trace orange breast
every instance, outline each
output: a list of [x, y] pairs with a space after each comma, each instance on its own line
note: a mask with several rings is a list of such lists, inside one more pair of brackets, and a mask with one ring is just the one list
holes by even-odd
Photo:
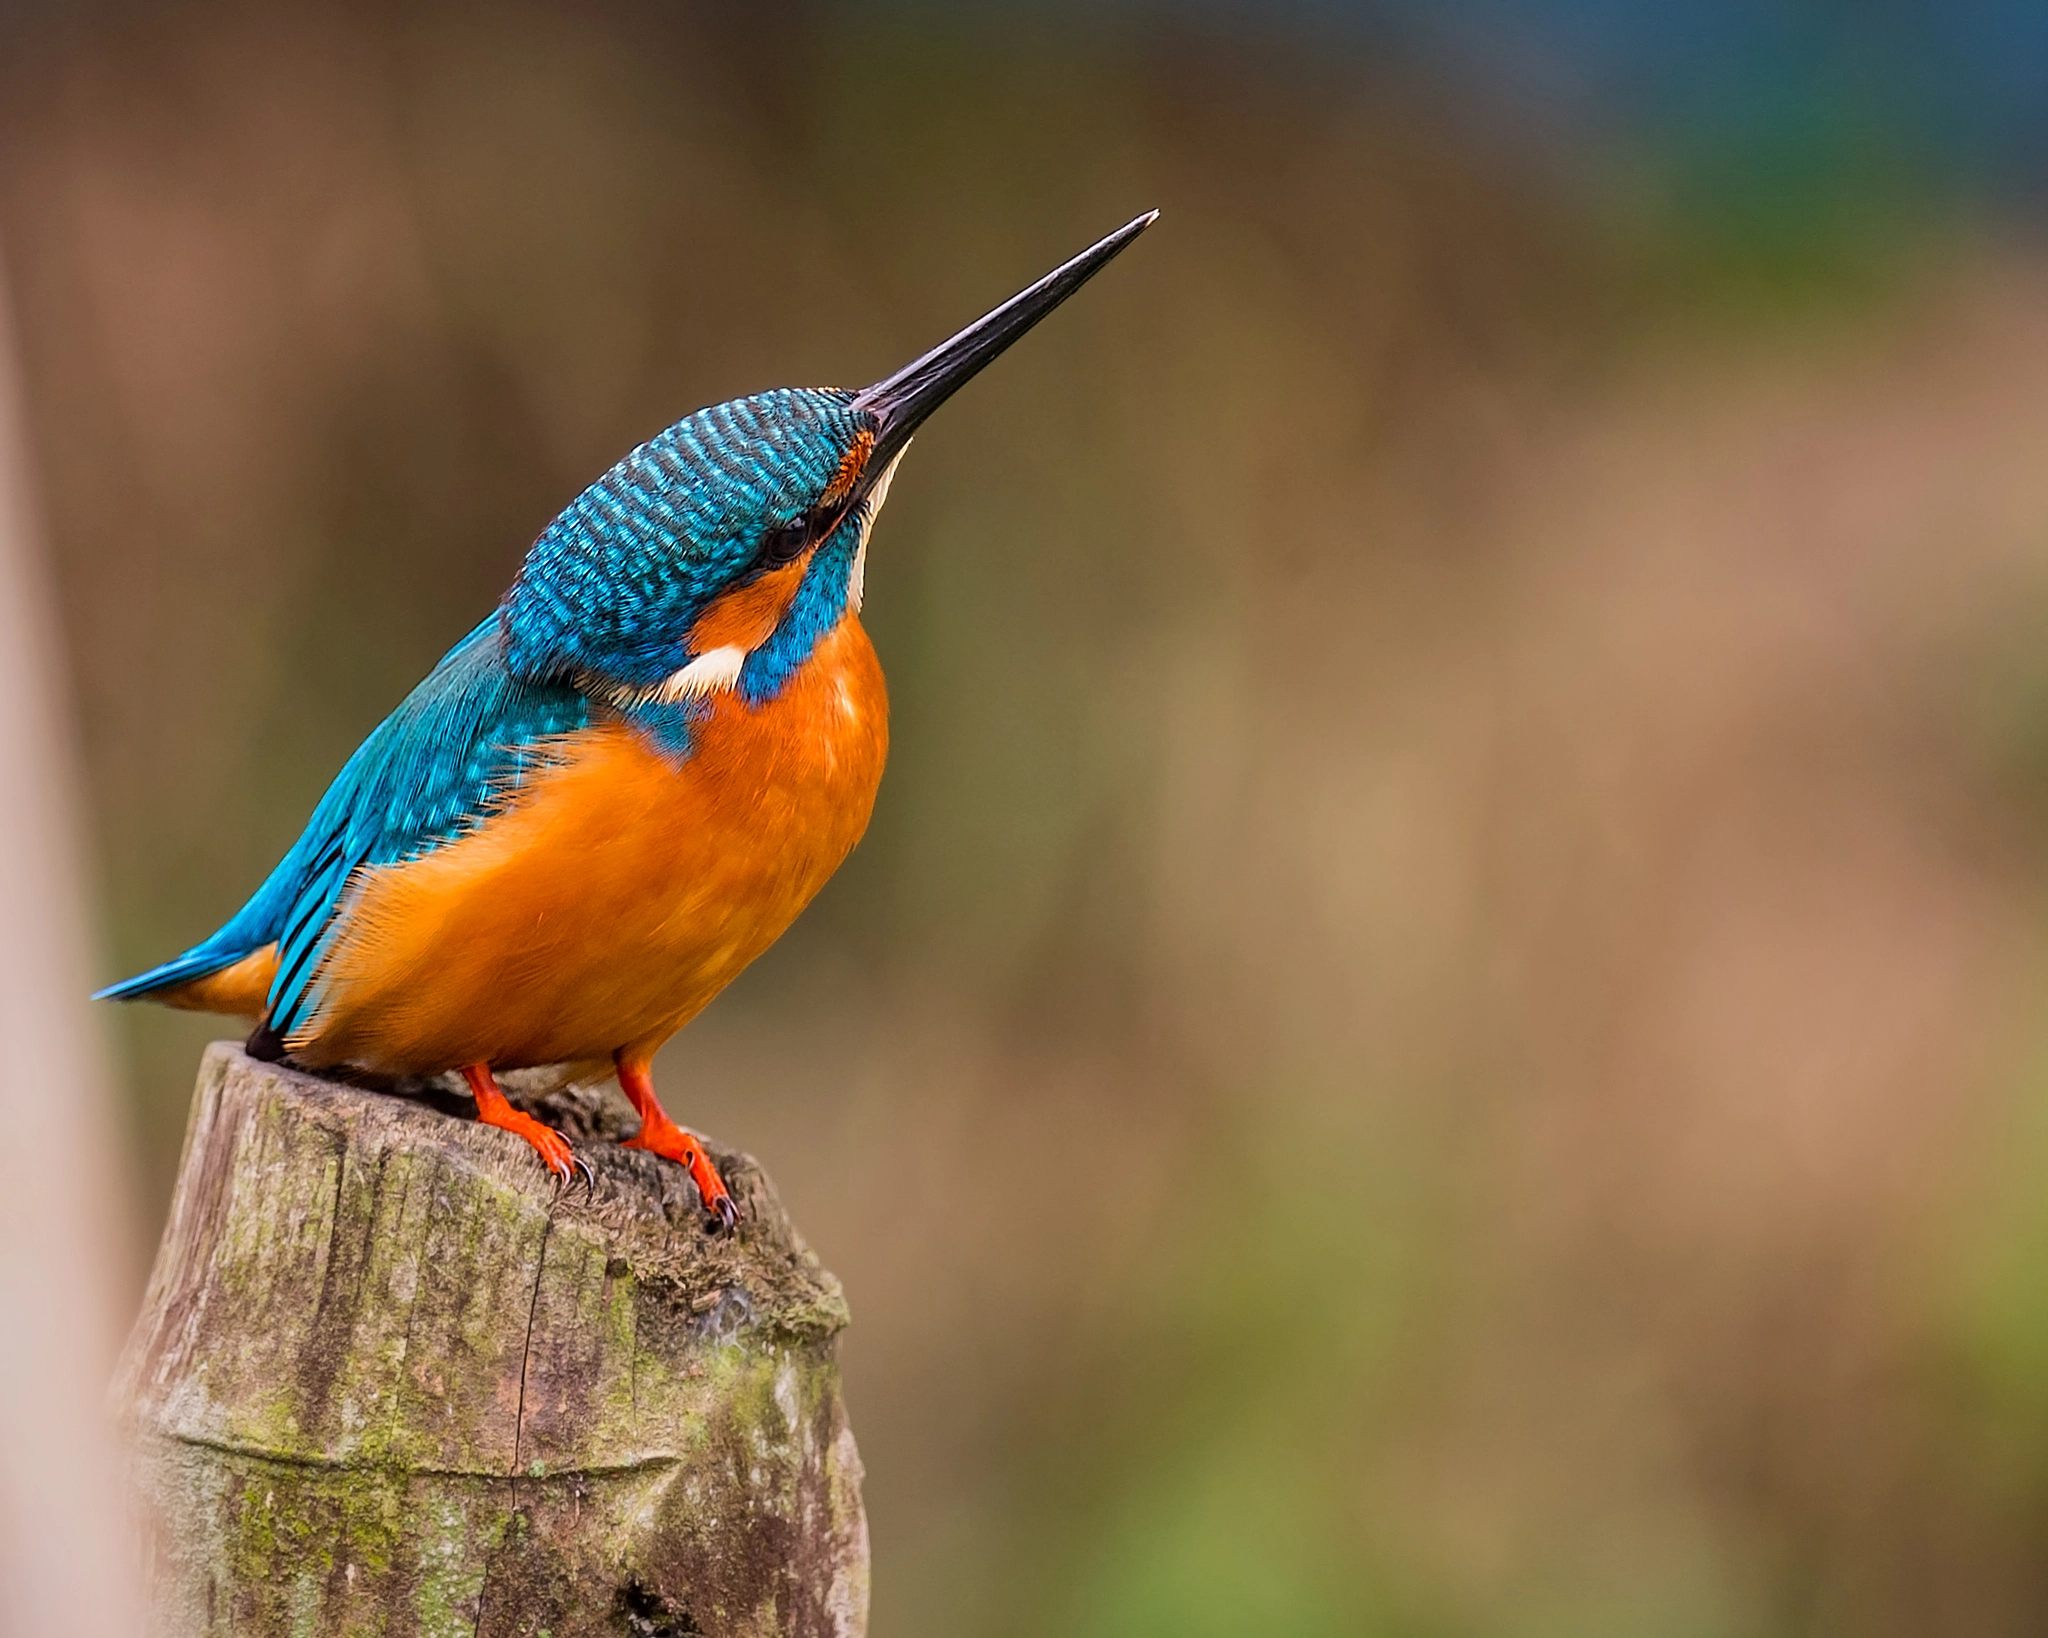
[[294, 1054], [313, 1066], [348, 1062], [388, 1073], [427, 1073], [478, 1061], [503, 1067], [606, 1058], [621, 1048], [650, 1052], [700, 1010], [785, 929], [865, 832], [887, 751], [887, 700], [879, 664], [856, 616], [848, 614], [772, 702], [751, 709], [729, 693], [714, 696], [680, 766], [623, 723], [611, 721], [565, 739], [557, 759], [499, 813], [468, 835], [406, 864], [369, 870], [344, 901], [341, 936], [323, 972], [326, 1000]]

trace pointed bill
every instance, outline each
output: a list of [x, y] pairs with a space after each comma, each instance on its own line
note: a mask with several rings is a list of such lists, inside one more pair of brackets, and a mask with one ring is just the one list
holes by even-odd
[[881, 473], [932, 411], [1104, 267], [1158, 217], [1156, 209], [1134, 219], [893, 375], [859, 393], [852, 407], [877, 417], [877, 445], [869, 458], [868, 471]]

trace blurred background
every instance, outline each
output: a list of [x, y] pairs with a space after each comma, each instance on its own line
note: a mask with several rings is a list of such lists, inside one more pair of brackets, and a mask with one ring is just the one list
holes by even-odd
[[[2048, 1627], [2048, 107], [2048, 12], [2030, 0], [1431, 0], [1074, 4], [14, 4], [0, 13], [0, 213], [104, 982], [210, 932], [278, 857], [351, 747], [492, 603], [551, 514], [632, 444], [699, 405], [778, 384], [871, 381], [1143, 207], [1163, 209], [1154, 233], [926, 429], [875, 539], [866, 608], [893, 694], [895, 754], [868, 839], [800, 924], [662, 1057], [670, 1107], [761, 1156], [854, 1306], [844, 1366], [869, 1478], [877, 1638], [2020, 1634]], [[206, 1019], [104, 1008], [131, 1184], [124, 1306], [132, 1304], [166, 1204]]]

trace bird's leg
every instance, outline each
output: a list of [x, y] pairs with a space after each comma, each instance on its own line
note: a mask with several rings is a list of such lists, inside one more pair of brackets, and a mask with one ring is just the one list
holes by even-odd
[[733, 1199], [696, 1136], [677, 1125], [662, 1108], [654, 1091], [650, 1063], [621, 1055], [616, 1060], [619, 1083], [643, 1121], [640, 1132], [622, 1146], [643, 1149], [686, 1166], [707, 1212], [714, 1215], [718, 1226], [730, 1232], [738, 1223], [738, 1211]]
[[567, 1181], [581, 1171], [588, 1186], [594, 1187], [594, 1176], [587, 1162], [575, 1154], [568, 1140], [549, 1126], [510, 1105], [496, 1083], [488, 1064], [465, 1065], [461, 1071], [473, 1094], [480, 1123], [512, 1132], [528, 1142], [559, 1181]]

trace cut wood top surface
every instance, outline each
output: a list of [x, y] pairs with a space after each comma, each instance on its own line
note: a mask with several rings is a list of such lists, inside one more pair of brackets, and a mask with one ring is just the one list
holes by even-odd
[[744, 1154], [712, 1148], [744, 1215], [735, 1238], [711, 1237], [693, 1186], [674, 1164], [587, 1136], [604, 1100], [551, 1099], [548, 1114], [583, 1132], [595, 1187], [558, 1191], [524, 1141], [421, 1101], [334, 1083], [254, 1060], [218, 1043], [204, 1060], [170, 1219], [116, 1390], [132, 1434], [157, 1630], [171, 1638], [237, 1638], [289, 1631], [313, 1638], [614, 1638], [617, 1633], [703, 1634], [707, 1638], [856, 1638], [865, 1629], [868, 1565], [860, 1464], [841, 1398], [833, 1342], [848, 1315], [838, 1286], [796, 1234], [762, 1171]]
[[796, 1234], [762, 1170], [746, 1155], [712, 1146], [744, 1215], [736, 1237], [707, 1235], [693, 1185], [677, 1166], [606, 1142], [584, 1142], [596, 1185], [559, 1191], [520, 1140], [409, 1098], [368, 1091], [251, 1060], [232, 1044], [216, 1043], [206, 1057], [170, 1221], [118, 1390], [132, 1418], [162, 1435], [279, 1458], [507, 1475], [532, 1466], [620, 1467], [672, 1454], [678, 1419], [729, 1340], [800, 1346], [828, 1342], [848, 1318], [839, 1285]]

